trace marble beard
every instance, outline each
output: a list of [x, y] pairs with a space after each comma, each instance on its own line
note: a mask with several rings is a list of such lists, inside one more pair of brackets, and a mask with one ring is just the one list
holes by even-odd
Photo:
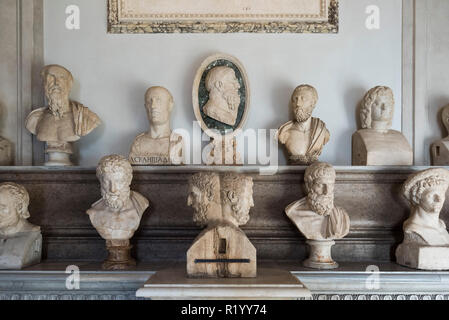
[[312, 114], [318, 100], [318, 95], [314, 87], [307, 85], [301, 85], [296, 88], [292, 95], [290, 103], [295, 119], [281, 126], [278, 131], [278, 141], [286, 147], [289, 157], [289, 164], [296, 165], [307, 165], [317, 161], [322, 152], [323, 147], [329, 142], [330, 135], [324, 122], [317, 118], [313, 118]]
[[46, 153], [48, 154], [48, 160], [45, 165], [48, 166], [68, 166], [73, 164], [69, 160], [72, 153], [72, 143], [87, 135], [100, 125], [101, 121], [97, 115], [81, 104], [75, 101], [70, 100], [69, 97], [73, 82], [73, 78], [70, 72], [62, 66], [56, 65], [50, 65], [43, 68], [41, 75], [43, 82], [45, 93], [49, 106], [35, 110], [29, 114], [26, 120], [26, 127], [30, 132], [36, 136], [39, 141], [43, 141], [47, 143]]
[[145, 104], [150, 125], [150, 130], [137, 136], [131, 148], [129, 156], [129, 161], [134, 165], [178, 165], [183, 164], [183, 137], [171, 131], [170, 124], [170, 117], [174, 104], [173, 98], [169, 91], [162, 87], [152, 87], [147, 90], [145, 97]]
[[103, 264], [104, 269], [118, 270], [130, 268], [136, 264], [135, 260], [131, 258], [130, 251], [131, 249], [130, 240], [139, 226], [143, 214], [149, 205], [149, 201], [139, 193], [130, 190], [130, 186], [132, 179], [132, 168], [130, 163], [124, 158], [118, 155], [112, 155], [103, 158], [100, 162], [97, 168], [97, 176], [100, 181], [102, 198], [92, 205], [91, 209], [87, 210], [91, 222], [102, 238], [106, 240], [106, 245], [109, 253], [109, 257]]
[[361, 117], [362, 129], [354, 133], [352, 137], [352, 164], [356, 166], [385, 165], [413, 165], [413, 151], [407, 140], [400, 132], [390, 129], [393, 116], [394, 104], [394, 98], [392, 90], [388, 87], [378, 86], [368, 91], [365, 96], [362, 102], [360, 116]]
[[404, 242], [396, 249], [396, 255], [397, 263], [413, 268], [427, 270], [449, 270], [449, 234], [445, 224], [439, 217], [445, 201], [445, 197], [449, 184], [449, 170], [437, 168], [435, 169], [429, 169], [412, 175], [403, 185], [403, 195], [409, 202], [411, 206], [411, 213], [409, 219], [405, 221], [403, 225], [404, 235]]
[[318, 162], [316, 162], [306, 169], [305, 176], [305, 182], [308, 195], [304, 198], [297, 201], [289, 205], [285, 210], [287, 215], [300, 231], [308, 240], [311, 251], [308, 259], [304, 262], [304, 266], [312, 268], [325, 269], [337, 268], [338, 264], [331, 258], [331, 247], [335, 244], [334, 239], [340, 239], [344, 237], [348, 234], [350, 226], [349, 216], [344, 209], [334, 205], [334, 190], [336, 174], [334, 169], [330, 164]]
[[[432, 165], [437, 166], [449, 166], [449, 136], [433, 143], [431, 149]], [[442, 109], [441, 114], [442, 122], [448, 133], [449, 133], [449, 105]]]
[[13, 183], [2, 183], [0, 186], [0, 269], [20, 269], [41, 262], [42, 242], [42, 237], [40, 227], [31, 224], [27, 220], [30, 216], [28, 209], [30, 200], [28, 192], [23, 186]]
[[187, 273], [189, 277], [208, 278], [251, 278], [257, 276], [257, 269], [256, 250], [239, 226], [246, 224], [249, 219], [250, 208], [254, 206], [252, 191], [253, 184], [252, 178], [236, 174], [198, 173], [191, 178], [189, 186], [188, 205], [194, 209], [194, 220], [200, 227], [206, 227], [195, 240], [187, 253]]

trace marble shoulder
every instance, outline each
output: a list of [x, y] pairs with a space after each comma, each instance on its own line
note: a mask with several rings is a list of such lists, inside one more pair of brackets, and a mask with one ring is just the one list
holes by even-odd
[[90, 215], [90, 214], [95, 213], [95, 211], [99, 210], [104, 209], [104, 201], [102, 198], [91, 205], [91, 208], [86, 211], [86, 213]]
[[285, 208], [285, 213], [289, 216], [292, 214], [296, 213], [294, 212], [309, 210], [308, 204], [307, 201], [307, 197], [305, 197], [292, 203]]
[[288, 130], [289, 131], [293, 124], [293, 121], [289, 121], [280, 127], [277, 132], [276, 137], [279, 142], [283, 144], [285, 144], [289, 136]]
[[37, 131], [37, 126], [40, 120], [44, 114], [46, 109], [48, 109], [45, 107], [34, 110], [27, 117], [25, 123], [25, 127], [34, 135], [36, 135]]
[[138, 211], [140, 217], [142, 215], [145, 210], [149, 207], [149, 200], [139, 193], [134, 191], [131, 191], [131, 199], [136, 210]]

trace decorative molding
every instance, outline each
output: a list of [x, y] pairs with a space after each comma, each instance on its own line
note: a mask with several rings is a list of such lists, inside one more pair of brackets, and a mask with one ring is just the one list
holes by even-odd
[[[328, 5], [326, 0], [321, 0], [321, 7], [319, 15], [283, 15], [250, 15], [246, 14], [234, 15], [210, 15], [204, 14], [191, 16], [184, 14], [130, 14], [120, 17], [120, 10], [124, 0], [108, 0], [108, 33], [130, 33], [134, 34], [141, 33], [234, 33], [239, 32], [262, 33], [338, 33], [339, 29], [339, 4], [338, 0], [330, 0]], [[327, 6], [328, 17], [323, 21], [292, 21], [291, 18], [321, 18], [325, 17], [326, 8], [322, 5]], [[253, 21], [243, 22], [229, 21], [228, 18], [241, 19], [251, 17], [266, 21]], [[285, 20], [268, 21], [274, 18], [284, 18]], [[178, 20], [182, 18], [192, 18], [192, 20]], [[149, 17], [156, 20], [148, 22]], [[225, 17], [227, 20], [217, 20]], [[167, 18], [171, 20], [162, 20]], [[216, 20], [208, 20], [212, 18]]]

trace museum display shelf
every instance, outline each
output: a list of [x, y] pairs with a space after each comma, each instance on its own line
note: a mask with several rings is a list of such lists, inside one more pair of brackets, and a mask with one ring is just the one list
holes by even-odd
[[[136, 290], [141, 287], [155, 271], [185, 264], [186, 252], [201, 229], [192, 223], [192, 209], [187, 206], [188, 180], [195, 173], [201, 171], [230, 171], [248, 174], [254, 179], [254, 207], [250, 210], [250, 222], [242, 228], [256, 248], [260, 267], [274, 267], [290, 271], [311, 290], [314, 299], [449, 299], [449, 272], [428, 272], [405, 268], [395, 264], [394, 251], [402, 240], [402, 224], [410, 213], [409, 205], [400, 193], [402, 185], [409, 175], [429, 167], [336, 167], [335, 203], [346, 209], [351, 219], [351, 229], [347, 237], [337, 240], [332, 252], [333, 258], [341, 264], [337, 270], [319, 271], [301, 267], [301, 263], [307, 256], [307, 248], [304, 237], [297, 231], [284, 212], [285, 206], [305, 196], [303, 177], [305, 167], [282, 166], [278, 167], [222, 167], [184, 166], [180, 167], [135, 167], [132, 188], [149, 199], [151, 205], [142, 218], [141, 225], [131, 242], [138, 267], [132, 271], [101, 271], [101, 263], [106, 257], [105, 242], [91, 225], [86, 211], [101, 195], [95, 168], [76, 167], [64, 168], [34, 167], [0, 167], [0, 182], [12, 181], [24, 185], [31, 196], [30, 210], [32, 223], [41, 226], [43, 237], [43, 263], [20, 271], [0, 271], [0, 299], [136, 299]], [[70, 264], [80, 267], [80, 290], [67, 290], [66, 282], [72, 274], [65, 271]], [[440, 216], [448, 224], [449, 205], [447, 201]]]
[[[34, 299], [49, 300], [128, 300], [141, 299], [136, 297], [136, 292], [156, 271], [171, 268], [183, 268], [186, 264], [182, 262], [148, 263], [139, 263], [134, 270], [126, 271], [101, 271], [101, 262], [66, 261], [68, 262], [44, 262], [38, 265], [19, 271], [0, 271], [0, 300], [29, 300]], [[299, 262], [287, 261], [282, 263], [270, 262], [263, 262], [258, 265], [262, 268], [275, 268], [289, 271], [301, 281], [312, 293], [313, 299], [318, 300], [449, 300], [449, 271], [439, 272], [432, 272], [409, 269], [392, 263], [367, 262], [363, 263], [341, 263], [340, 268], [335, 270], [319, 271], [302, 267]], [[79, 290], [76, 285], [77, 274], [73, 272], [74, 267], [79, 268]]]

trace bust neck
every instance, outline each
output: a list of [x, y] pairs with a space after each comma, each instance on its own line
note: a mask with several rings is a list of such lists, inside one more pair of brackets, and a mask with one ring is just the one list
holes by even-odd
[[222, 212], [223, 220], [235, 226], [235, 227], [239, 227], [239, 225], [233, 214], [233, 211], [230, 204], [228, 203], [227, 203], [223, 205]]
[[384, 121], [372, 121], [372, 126], [370, 127], [374, 130], [384, 133], [388, 132], [390, 128], [389, 127], [389, 123]]
[[170, 123], [168, 121], [167, 123], [159, 124], [152, 124], [149, 131], [151, 138], [156, 139], [170, 137], [171, 133]]
[[310, 131], [311, 127], [311, 122], [312, 118], [311, 117], [305, 121], [301, 122], [296, 120], [295, 123], [295, 125], [296, 129], [302, 132], [306, 132]]
[[422, 208], [417, 206], [412, 209], [412, 217], [413, 223], [427, 227], [438, 229], [440, 229], [440, 221], [439, 216], [440, 212], [427, 212]]
[[15, 225], [4, 228], [6, 229], [0, 230], [0, 235], [5, 236], [11, 236], [20, 232], [25, 231], [23, 230], [27, 227], [28, 223], [25, 219], [20, 219], [18, 223]]

